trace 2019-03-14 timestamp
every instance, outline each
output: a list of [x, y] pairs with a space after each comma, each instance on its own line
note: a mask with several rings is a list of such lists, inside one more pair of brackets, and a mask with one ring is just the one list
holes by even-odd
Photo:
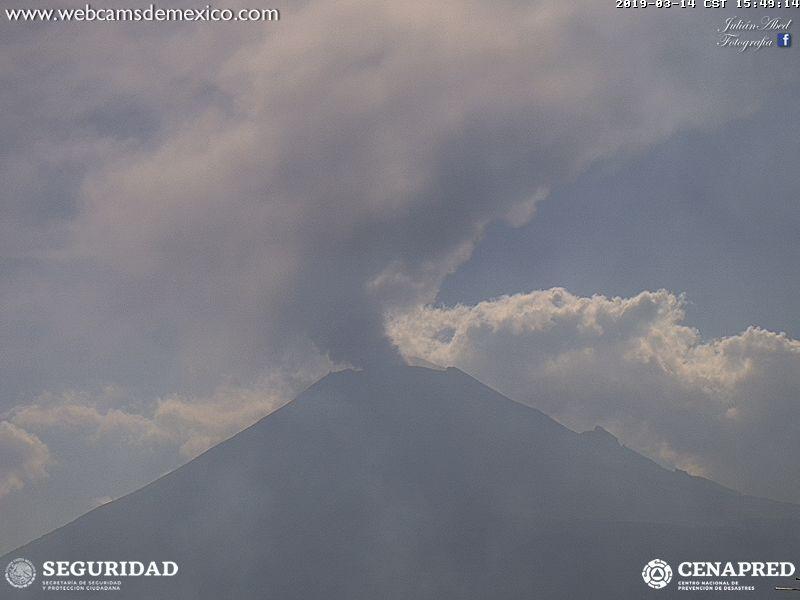
[[760, 8], [769, 9], [792, 8], [800, 8], [800, 0], [616, 0], [616, 8], [695, 8], [699, 7], [708, 8]]

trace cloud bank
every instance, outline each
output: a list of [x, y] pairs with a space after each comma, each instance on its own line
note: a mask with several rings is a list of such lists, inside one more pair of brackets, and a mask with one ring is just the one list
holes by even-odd
[[[46, 439], [57, 436], [68, 454], [88, 445], [100, 451], [104, 448], [125, 448], [132, 453], [173, 453], [181, 463], [191, 459], [264, 417], [293, 398], [300, 388], [274, 378], [262, 382], [258, 388], [220, 387], [208, 396], [202, 397], [171, 394], [144, 406], [128, 397], [124, 390], [109, 388], [95, 394], [70, 392], [57, 395], [45, 393], [29, 404], [20, 405], [9, 411], [3, 424], [37, 442], [39, 438], [26, 432], [35, 432]], [[63, 445], [63, 439], [70, 439], [70, 444]]]
[[800, 502], [796, 458], [800, 453], [800, 429], [797, 418], [800, 396], [800, 341], [754, 327], [732, 337], [704, 341], [696, 330], [684, 325], [684, 299], [666, 291], [644, 292], [632, 298], [578, 297], [558, 288], [504, 297], [467, 306], [421, 308], [394, 318], [390, 324], [391, 336], [406, 356], [417, 356], [438, 364], [457, 366], [516, 399], [537, 407], [574, 429], [585, 430], [600, 424], [617, 435], [624, 443], [664, 463], [712, 478], [744, 492]]
[[47, 476], [47, 467], [51, 461], [49, 449], [38, 437], [7, 421], [0, 421], [0, 498], [14, 490], [22, 488], [29, 481], [43, 478]]

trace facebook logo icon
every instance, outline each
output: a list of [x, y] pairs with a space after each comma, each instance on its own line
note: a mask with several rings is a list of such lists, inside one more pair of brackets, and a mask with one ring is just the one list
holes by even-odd
[[792, 35], [789, 33], [777, 33], [777, 43], [778, 47], [782, 47], [786, 48], [791, 47], [792, 43]]

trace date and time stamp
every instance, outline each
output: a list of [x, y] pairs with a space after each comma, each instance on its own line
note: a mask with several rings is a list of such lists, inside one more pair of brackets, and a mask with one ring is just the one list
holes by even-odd
[[800, 8], [800, 0], [615, 0], [616, 8], [645, 8], [649, 7], [660, 8], [738, 8], [743, 9], [747, 8], [780, 9]]
[[[715, 32], [717, 46], [735, 49], [741, 52], [771, 48], [786, 49], [792, 47], [792, 32], [793, 18], [777, 17], [768, 15], [756, 18], [735, 15], [721, 18]], [[800, 9], [800, 0], [614, 0], [617, 9], [640, 9], [645, 8], [664, 9], [668, 8], [689, 9], [705, 8], [720, 9], [759, 9], [763, 10]]]

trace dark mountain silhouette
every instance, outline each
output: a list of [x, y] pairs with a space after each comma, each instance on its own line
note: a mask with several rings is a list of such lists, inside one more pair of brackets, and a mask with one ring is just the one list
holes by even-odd
[[[501, 599], [693, 597], [693, 593], [677, 592], [674, 582], [664, 590], [650, 590], [640, 576], [646, 561], [660, 557], [675, 566], [682, 561], [797, 560], [800, 556], [800, 507], [741, 495], [707, 480], [664, 468], [626, 448], [603, 429], [577, 434], [538, 411], [510, 400], [456, 369], [440, 371], [417, 367], [395, 367], [361, 372], [343, 371], [326, 376], [289, 404], [244, 431], [141, 490], [95, 510], [68, 525], [3, 557], [3, 568], [12, 557], [25, 557], [39, 565], [46, 560], [174, 560], [181, 572], [172, 579], [125, 579], [116, 599], [258, 600]], [[11, 598], [55, 597], [39, 590], [39, 581], [25, 591], [6, 588]], [[759, 598], [780, 581], [751, 579]], [[59, 597], [103, 596], [65, 593]]]

